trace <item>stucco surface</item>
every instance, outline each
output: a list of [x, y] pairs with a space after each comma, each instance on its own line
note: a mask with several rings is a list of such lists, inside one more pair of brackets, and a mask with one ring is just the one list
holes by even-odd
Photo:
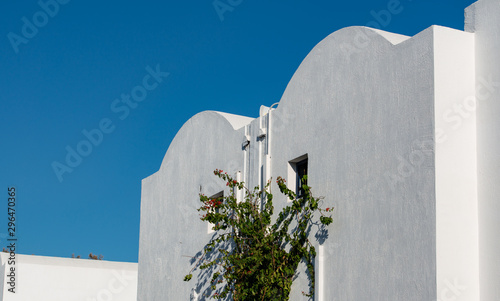
[[[433, 56], [433, 27], [396, 45], [366, 28], [349, 28], [338, 31], [322, 41], [306, 58], [291, 80], [275, 114], [279, 116], [291, 116], [285, 130], [273, 135], [273, 174], [285, 174], [287, 161], [307, 153], [309, 161], [309, 182], [318, 196], [325, 196], [325, 204], [335, 206], [334, 224], [324, 245], [326, 254], [324, 300], [431, 300], [436, 295], [435, 278], [435, 186], [433, 136], [434, 73]], [[410, 178], [405, 181], [389, 184], [385, 175], [389, 171], [395, 172], [398, 177], [399, 157], [411, 153], [414, 141], [430, 140], [424, 164], [415, 168]], [[359, 31], [371, 37], [369, 46], [347, 57], [339, 47]], [[300, 290], [296, 290], [295, 297], [298, 301]]]
[[[493, 226], [491, 209], [498, 209], [493, 196], [483, 209], [486, 220], [478, 223], [478, 204], [481, 200], [481, 188], [489, 193], [489, 188], [478, 186], [482, 152], [475, 142], [492, 138], [498, 133], [490, 128], [481, 133], [481, 122], [494, 122], [493, 113], [471, 110], [458, 127], [454, 107], [477, 100], [478, 37], [471, 33], [433, 26], [411, 38], [364, 27], [349, 27], [333, 33], [318, 44], [304, 60], [290, 81], [277, 108], [261, 110], [263, 115], [254, 119], [215, 112], [203, 112], [193, 117], [182, 127], [170, 146], [158, 172], [143, 180], [142, 192], [138, 300], [190, 300], [205, 300], [206, 276], [195, 274], [192, 282], [182, 282], [183, 276], [189, 272], [192, 258], [213, 235], [207, 232], [208, 225], [200, 221], [196, 210], [199, 206], [198, 193], [213, 195], [226, 188], [211, 173], [217, 168], [238, 176], [251, 188], [281, 176], [293, 183], [290, 162], [307, 154], [309, 182], [315, 195], [324, 197], [324, 207], [334, 207], [334, 221], [325, 237], [314, 227], [309, 238], [321, 251], [317, 261], [318, 283], [315, 300], [479, 300], [479, 285], [483, 278], [496, 274], [490, 284], [497, 283], [498, 244], [484, 240], [484, 256], [495, 261], [492, 267], [479, 272], [479, 238], [488, 238], [500, 229], [487, 230]], [[294, 284], [291, 300], [302, 300], [301, 291], [307, 288], [307, 279], [302, 270]], [[490, 175], [498, 179], [498, 169], [483, 163]], [[284, 197], [276, 197], [276, 211], [286, 205]], [[483, 155], [496, 159], [499, 153], [493, 148]], [[483, 5], [498, 6], [493, 0], [482, 0]], [[475, 31], [492, 25], [475, 25]], [[487, 114], [485, 121], [479, 121], [480, 114]], [[499, 72], [493, 63], [490, 72]], [[495, 53], [485, 52], [492, 60]], [[500, 46], [491, 42], [490, 49]], [[271, 191], [279, 192], [274, 183]], [[452, 290], [450, 284], [461, 284]]]
[[500, 299], [500, 261], [499, 257], [500, 251], [500, 223], [496, 212], [500, 212], [500, 188], [498, 184], [500, 176], [500, 121], [499, 117], [500, 107], [500, 62], [499, 58], [500, 48], [500, 2], [495, 0], [480, 0], [466, 10], [466, 30], [474, 33], [475, 38], [476, 82], [477, 113], [478, 185], [479, 209], [479, 223], [481, 300], [491, 301]]
[[187, 121], [173, 140], [158, 172], [143, 181], [141, 205], [140, 262], [139, 272], [142, 278], [139, 284], [139, 300], [184, 300], [188, 299], [193, 282], [189, 283], [183, 282], [183, 276], [189, 272], [191, 256], [196, 255], [208, 240], [207, 225], [199, 220], [199, 216], [196, 210], [199, 206], [199, 192], [210, 196], [223, 190], [225, 186], [214, 177], [213, 172], [216, 168], [227, 170], [238, 170], [243, 168], [243, 154], [241, 150], [242, 131], [235, 131], [231, 123], [222, 115], [216, 112], [202, 112]]

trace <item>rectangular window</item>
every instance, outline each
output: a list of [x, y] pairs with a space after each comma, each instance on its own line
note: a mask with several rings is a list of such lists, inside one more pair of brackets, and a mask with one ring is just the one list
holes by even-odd
[[[214, 194], [216, 195], [211, 196], [210, 199], [219, 199], [223, 198], [224, 194], [223, 191], [219, 191], [221, 192]], [[207, 233], [210, 234], [216, 232], [213, 229], [213, 228], [215, 225], [209, 222], [208, 224], [208, 228]], [[216, 209], [217, 214], [218, 212], [218, 210], [220, 209]]]
[[306, 159], [296, 163], [296, 186], [297, 188], [296, 193], [298, 197], [303, 197], [305, 193], [302, 187], [303, 184], [307, 184], [307, 181], [303, 182], [303, 177], [308, 174], [307, 173], [308, 164], [308, 160], [306, 157]]
[[290, 189], [296, 193], [297, 197], [303, 197], [304, 193], [302, 186], [303, 185], [302, 180], [303, 176], [308, 174], [308, 155], [306, 154], [293, 160], [289, 161], [288, 176], [289, 181], [288, 184]]

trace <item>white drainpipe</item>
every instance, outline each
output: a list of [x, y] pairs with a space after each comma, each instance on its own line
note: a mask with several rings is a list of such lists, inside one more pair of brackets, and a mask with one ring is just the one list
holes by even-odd
[[[275, 103], [269, 108], [268, 115], [268, 120], [266, 143], [267, 141], [267, 146], [266, 167], [266, 183], [271, 180], [271, 161], [272, 157], [271, 146], [271, 140], [272, 114], [273, 106], [277, 105], [280, 103]], [[271, 186], [269, 186], [269, 192], [271, 192]]]

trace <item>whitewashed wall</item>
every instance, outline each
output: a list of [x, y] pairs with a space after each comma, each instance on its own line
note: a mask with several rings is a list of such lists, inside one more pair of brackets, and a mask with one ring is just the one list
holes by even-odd
[[137, 263], [129, 263], [80, 259], [37, 256], [16, 254], [15, 277], [16, 286], [15, 293], [7, 291], [12, 287], [8, 284], [11, 265], [8, 262], [9, 254], [0, 252], [2, 281], [0, 285], [1, 289], [0, 300], [7, 301], [109, 301], [137, 301]]
[[481, 301], [487, 301], [500, 300], [500, 221], [496, 213], [500, 211], [500, 186], [498, 185], [500, 177], [500, 62], [500, 2], [496, 0], [481, 0], [469, 7], [466, 12], [466, 30], [473, 33], [475, 37], [476, 83], [477, 114], [478, 184], [479, 208], [480, 273]]
[[[337, 31], [318, 44], [305, 59], [289, 83], [278, 106], [267, 115], [268, 108], [261, 109], [261, 116], [254, 119], [215, 112], [203, 112], [193, 117], [182, 127], [169, 148], [159, 171], [143, 181], [141, 215], [138, 300], [190, 300], [206, 300], [206, 275], [196, 275], [191, 282], [182, 282], [183, 276], [189, 272], [191, 259], [211, 237], [195, 209], [199, 207], [198, 192], [211, 195], [225, 189], [211, 173], [216, 168], [237, 174], [251, 187], [278, 176], [291, 177], [289, 161], [307, 155], [309, 162], [309, 182], [316, 196], [325, 196], [324, 207], [334, 207], [334, 222], [325, 241], [313, 231], [311, 238], [320, 251], [317, 262], [318, 284], [315, 300], [468, 300], [499, 300], [500, 269], [498, 223], [494, 217], [499, 208], [497, 183], [500, 178], [497, 115], [499, 104], [491, 98], [481, 110], [481, 77], [500, 76], [498, 61], [500, 50], [499, 27], [500, 5], [497, 0], [483, 0], [469, 9], [468, 33], [434, 25], [412, 38], [363, 27], [350, 27]], [[307, 289], [307, 280], [301, 271], [292, 291], [292, 300], [302, 300], [301, 291]], [[287, 203], [279, 197], [274, 200], [277, 211]], [[241, 148], [246, 136], [251, 143], [247, 148]], [[489, 96], [499, 96], [497, 90]]]

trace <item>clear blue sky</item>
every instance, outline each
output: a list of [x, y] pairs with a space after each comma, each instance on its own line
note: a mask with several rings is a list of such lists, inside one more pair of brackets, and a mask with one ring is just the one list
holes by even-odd
[[[384, 30], [412, 36], [434, 24], [463, 30], [463, 9], [474, 2], [467, 0], [401, 0], [390, 20], [378, 20], [374, 15], [392, 5], [397, 4], [397, 0], [301, 1], [220, 0], [223, 21], [211, 1], [95, 1], [61, 0], [57, 7], [50, 0], [41, 0], [52, 4], [45, 7], [48, 13], [35, 1], [3, 1], [0, 5], [0, 192], [0, 243], [6, 247], [7, 217], [7, 187], [14, 186], [18, 189], [17, 221], [18, 253], [66, 257], [73, 253], [86, 256], [91, 252], [103, 254], [105, 260], [137, 262], [138, 256], [141, 180], [157, 171], [172, 139], [183, 124], [193, 115], [205, 109], [256, 117], [261, 104], [270, 105], [278, 101], [294, 72], [311, 49], [329, 34], [343, 27], [378, 22]], [[86, 157], [70, 158], [71, 167], [66, 161], [67, 154], [79, 147]], [[170, 76], [145, 77], [159, 65], [160, 72], [168, 72]], [[140, 102], [122, 99], [121, 94], [145, 98]], [[106, 133], [101, 136], [93, 131], [101, 124]], [[54, 170], [54, 162], [58, 162], [59, 178]], [[91, 139], [85, 137], [84, 130], [94, 134]], [[231, 10], [224, 11], [223, 4], [230, 5]]]

